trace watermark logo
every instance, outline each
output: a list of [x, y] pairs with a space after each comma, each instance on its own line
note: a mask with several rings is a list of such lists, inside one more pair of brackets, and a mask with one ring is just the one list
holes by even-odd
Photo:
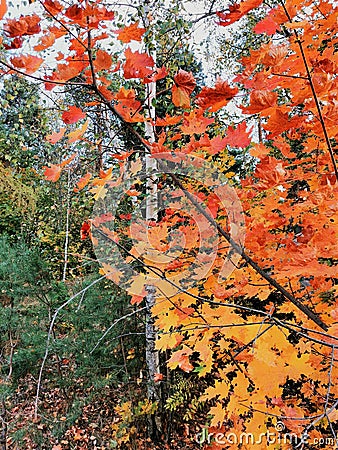
[[199, 433], [195, 437], [196, 442], [201, 445], [215, 443], [219, 445], [237, 445], [244, 444], [248, 445], [261, 444], [265, 445], [276, 444], [289, 444], [296, 443], [299, 439], [297, 435], [293, 433], [284, 433], [285, 429], [283, 422], [277, 422], [275, 426], [275, 431], [267, 431], [263, 433], [257, 433], [245, 432], [237, 433], [229, 431], [230, 432], [208, 432], [208, 428], [205, 428]]
[[267, 431], [263, 433], [258, 433], [244, 432], [238, 433], [230, 431], [228, 432], [209, 432], [207, 428], [203, 428], [201, 432], [196, 434], [195, 440], [199, 445], [210, 444], [214, 443], [220, 445], [250, 445], [262, 444], [262, 448], [267, 445], [278, 444], [292, 445], [292, 448], [303, 448], [303, 445], [308, 444], [321, 447], [325, 445], [330, 448], [338, 449], [338, 439], [331, 437], [314, 438], [310, 441], [308, 433], [304, 432], [301, 437], [294, 433], [290, 433], [286, 431], [286, 427], [282, 421], [278, 421], [274, 427], [274, 431]]
[[[234, 188], [230, 185], [227, 178], [218, 167], [197, 156], [176, 152], [174, 153], [156, 153], [157, 167], [149, 172], [140, 161], [133, 161], [117, 182], [111, 178], [101, 185], [93, 211], [92, 228], [92, 238], [97, 259], [109, 278], [132, 295], [139, 295], [142, 286], [153, 285], [166, 295], [174, 295], [178, 292], [190, 289], [209, 274], [214, 274], [220, 285], [234, 270], [240, 258], [239, 254], [234, 252], [230, 244], [221, 236], [210, 218], [216, 217], [215, 211], [221, 210], [223, 217], [222, 223], [233, 240], [243, 247], [245, 238], [244, 216], [241, 203]], [[157, 217], [164, 213], [168, 219], [164, 222], [156, 219], [148, 221], [146, 212], [150, 202], [156, 203], [154, 209]], [[156, 192], [148, 193], [149, 180], [154, 180]], [[182, 185], [172, 182], [171, 174], [181, 181]], [[164, 183], [159, 181], [164, 177], [168, 180]], [[123, 208], [127, 208], [128, 214], [123, 213]], [[121, 223], [121, 218], [129, 218]]]

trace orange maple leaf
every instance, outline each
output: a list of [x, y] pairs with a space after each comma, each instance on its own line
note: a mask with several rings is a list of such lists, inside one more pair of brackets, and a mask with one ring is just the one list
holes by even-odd
[[87, 173], [87, 174], [80, 178], [78, 182], [77, 183], [77, 188], [74, 188], [74, 191], [77, 192], [85, 187], [89, 182], [92, 176], [92, 174], [91, 173]]
[[194, 89], [196, 85], [196, 81], [191, 72], [187, 72], [181, 69], [180, 69], [178, 73], [174, 76], [174, 80], [175, 84], [172, 89], [172, 101], [176, 107], [189, 108], [190, 106], [190, 96]]
[[29, 16], [22, 16], [18, 19], [8, 19], [4, 26], [4, 31], [12, 38], [17, 36], [32, 35], [39, 33], [41, 29], [40, 24], [41, 19], [37, 14]]
[[94, 66], [97, 71], [106, 70], [110, 68], [112, 64], [112, 57], [106, 51], [99, 49], [96, 54], [96, 58], [93, 62]]
[[206, 131], [207, 126], [214, 122], [214, 118], [208, 118], [203, 116], [201, 110], [195, 110], [185, 117], [183, 124], [181, 127], [181, 131], [185, 134], [200, 134]]
[[54, 34], [50, 32], [48, 32], [43, 36], [41, 37], [38, 45], [34, 46], [34, 50], [39, 52], [40, 51], [44, 50], [52, 46], [55, 42], [56, 38]]
[[193, 371], [193, 367], [189, 360], [189, 357], [193, 352], [194, 351], [185, 345], [183, 345], [182, 349], [175, 352], [173, 354], [169, 360], [168, 365], [171, 369], [175, 369], [177, 367], [181, 368], [183, 371], [187, 372], [191, 372], [192, 369]]
[[154, 65], [155, 64], [152, 56], [148, 55], [147, 53], [133, 52], [128, 47], [125, 51], [126, 62], [123, 67], [124, 72], [124, 76], [126, 79], [137, 78], [144, 78], [152, 74]]
[[183, 117], [182, 115], [172, 116], [171, 116], [167, 114], [166, 115], [164, 118], [157, 118], [156, 121], [156, 126], [161, 126], [174, 125], [180, 122]]
[[169, 73], [167, 69], [163, 66], [162, 68], [155, 68], [151, 75], [146, 76], [143, 81], [145, 83], [150, 83], [165, 78], [168, 74]]
[[126, 89], [123, 87], [112, 97], [119, 102], [115, 106], [116, 111], [120, 114], [125, 121], [130, 122], [142, 122], [146, 120], [139, 112], [141, 108], [141, 104], [136, 98], [136, 92], [132, 89]]
[[[105, 7], [101, 7], [97, 4], [90, 4], [85, 7], [79, 6], [74, 4], [65, 11], [65, 15], [73, 22], [81, 27], [86, 28], [88, 27], [93, 28], [98, 28], [101, 21], [108, 20], [112, 20], [114, 17], [114, 11], [108, 11]], [[99, 3], [98, 1], [94, 3]]]
[[140, 295], [132, 295], [130, 303], [133, 305], [139, 305], [143, 300], [147, 294], [147, 293], [144, 287], [143, 287], [142, 291], [138, 294]]
[[61, 128], [59, 132], [55, 132], [46, 136], [46, 140], [51, 143], [54, 144], [58, 142], [64, 135], [66, 130], [66, 128]]
[[223, 79], [218, 78], [214, 87], [211, 88], [207, 87], [202, 88], [201, 92], [197, 96], [197, 104], [204, 110], [210, 108], [210, 111], [214, 112], [218, 110], [227, 104], [238, 92], [238, 88], [232, 88], [227, 82], [222, 80]]
[[52, 76], [48, 79], [51, 81], [55, 80], [64, 82], [76, 77], [88, 64], [81, 61], [69, 61], [68, 63], [64, 64], [58, 64], [56, 69]]
[[257, 23], [253, 29], [253, 30], [256, 34], [265, 33], [270, 36], [274, 35], [276, 32], [280, 30], [280, 26], [279, 24], [275, 22], [273, 15], [274, 15], [275, 10], [271, 10], [267, 16]]
[[118, 35], [118, 39], [122, 42], [124, 43], [128, 43], [132, 41], [133, 40], [141, 42], [142, 37], [146, 30], [145, 28], [138, 28], [139, 22], [139, 21], [136, 22], [128, 26], [123, 27], [119, 30], [115, 30], [114, 33]]
[[84, 16], [84, 8], [74, 4], [68, 8], [67, 9], [64, 14], [67, 17], [74, 22], [80, 24], [78, 25], [82, 25]]
[[55, 16], [63, 10], [63, 6], [57, 1], [53, 0], [45, 0], [44, 2], [44, 6], [48, 12]]
[[246, 124], [247, 123], [243, 122], [240, 124], [235, 128], [233, 126], [229, 126], [227, 130], [227, 135], [225, 139], [226, 144], [230, 145], [232, 147], [239, 147], [243, 148], [247, 147], [250, 143], [251, 142], [250, 135], [252, 128], [251, 129], [247, 131]]
[[46, 180], [54, 182], [58, 181], [59, 177], [60, 179], [61, 171], [62, 170], [60, 166], [61, 165], [53, 164], [49, 167], [44, 166], [43, 168], [45, 169], [44, 174]]
[[14, 57], [10, 60], [13, 66], [19, 69], [22, 69], [29, 75], [35, 72], [40, 67], [44, 60], [42, 58], [32, 55], [21, 55], [23, 56]]
[[269, 108], [276, 106], [277, 102], [277, 92], [272, 92], [268, 90], [255, 90], [251, 92], [250, 99], [250, 105], [247, 107], [242, 107], [243, 114], [253, 114], [258, 113]]
[[69, 164], [70, 162], [74, 160], [77, 155], [77, 153], [72, 154], [69, 158], [68, 158], [60, 163], [60, 167], [62, 168]]

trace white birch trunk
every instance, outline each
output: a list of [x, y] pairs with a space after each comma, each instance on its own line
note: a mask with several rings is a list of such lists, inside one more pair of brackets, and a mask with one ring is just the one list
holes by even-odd
[[[152, 314], [152, 308], [155, 304], [156, 298], [156, 288], [152, 285], [146, 285], [145, 288], [147, 293], [146, 298], [147, 313], [146, 322], [146, 349], [147, 381], [148, 399], [152, 402], [160, 402], [161, 398], [160, 391], [160, 385], [154, 381], [155, 374], [160, 372], [159, 359], [159, 354], [155, 347], [157, 335]], [[157, 187], [156, 179], [157, 165], [156, 160], [146, 154], [145, 159], [146, 174], [147, 178], [146, 185], [147, 192], [146, 203], [146, 221], [157, 220], [158, 210]], [[154, 120], [156, 113], [153, 101], [156, 97], [156, 82], [152, 82], [146, 85], [146, 102], [149, 118]], [[156, 414], [149, 419], [150, 434], [154, 436], [161, 432], [161, 422], [159, 414]], [[145, 131], [146, 137], [149, 142], [155, 142], [155, 136], [154, 127], [151, 122], [145, 122]], [[150, 13], [149, 4], [145, 5], [145, 25], [149, 27], [149, 22], [147, 16]], [[152, 52], [152, 57], [156, 63], [156, 53]]]

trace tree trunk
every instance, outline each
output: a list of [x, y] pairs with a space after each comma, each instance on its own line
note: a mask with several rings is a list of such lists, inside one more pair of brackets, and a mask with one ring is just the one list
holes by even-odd
[[[158, 406], [156, 412], [148, 417], [149, 434], [153, 440], [157, 441], [162, 433], [162, 429], [160, 409], [161, 394], [160, 389], [160, 384], [155, 382], [155, 375], [160, 372], [159, 359], [159, 354], [155, 347], [155, 343], [157, 335], [152, 314], [152, 308], [155, 304], [156, 298], [156, 288], [151, 285], [146, 285], [145, 288], [147, 292], [146, 299], [147, 312], [146, 323], [146, 353], [147, 375], [147, 382], [148, 400], [151, 402], [156, 402]], [[146, 221], [157, 220], [158, 214], [157, 185], [154, 175], [157, 173], [157, 161], [146, 154], [145, 158], [146, 174], [147, 178], [146, 185], [147, 192], [146, 205]], [[146, 85], [146, 101], [149, 117], [155, 119], [156, 112], [152, 101], [156, 98], [156, 82], [152, 82]], [[145, 133], [149, 142], [155, 142], [155, 133], [152, 123], [145, 122]], [[149, 26], [148, 14], [150, 10], [148, 2], [145, 7], [145, 26]], [[152, 52], [152, 56], [155, 62], [156, 58], [155, 52]]]

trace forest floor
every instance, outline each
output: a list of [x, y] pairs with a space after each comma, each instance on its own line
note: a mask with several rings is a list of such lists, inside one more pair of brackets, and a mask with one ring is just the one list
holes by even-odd
[[[181, 424], [164, 422], [167, 437], [162, 435], [160, 441], [155, 443], [147, 436], [147, 426], [146, 415], [140, 420], [129, 419], [126, 424], [116, 412], [116, 406], [121, 404], [121, 400], [126, 394], [126, 386], [121, 385], [118, 389], [107, 385], [99, 393], [93, 393], [93, 387], [84, 387], [80, 378], [71, 391], [68, 387], [67, 392], [59, 386], [53, 385], [47, 380], [43, 382], [39, 402], [39, 412], [38, 417], [34, 419], [34, 412], [36, 389], [36, 381], [33, 377], [27, 376], [22, 384], [17, 387], [15, 395], [8, 399], [6, 403], [7, 441], [7, 450], [106, 450], [110, 449], [143, 450], [170, 450], [197, 449], [201, 448], [194, 438], [197, 431]], [[167, 431], [170, 426], [171, 432]]]

